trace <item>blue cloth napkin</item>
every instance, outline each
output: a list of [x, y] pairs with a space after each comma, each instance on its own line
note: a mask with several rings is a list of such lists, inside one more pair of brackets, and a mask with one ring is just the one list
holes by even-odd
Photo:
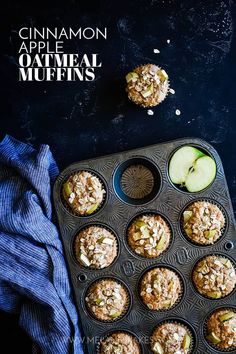
[[37, 152], [32, 146], [20, 142], [7, 135], [0, 144], [0, 309], [9, 312], [19, 314], [19, 324], [27, 332], [34, 342], [33, 353], [54, 354], [83, 354], [78, 326], [77, 312], [72, 301], [68, 275], [63, 255], [62, 246], [56, 227], [52, 222], [51, 190], [53, 182], [58, 173], [58, 169], [48, 146], [43, 144]]

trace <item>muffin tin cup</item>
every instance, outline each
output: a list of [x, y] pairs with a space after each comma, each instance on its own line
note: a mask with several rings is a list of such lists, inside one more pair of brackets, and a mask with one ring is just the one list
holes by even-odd
[[173, 317], [175, 318], [168, 318], [158, 323], [153, 330], [150, 336], [150, 344], [149, 344], [151, 352], [153, 353], [153, 351], [151, 349], [151, 340], [155, 330], [162, 325], [169, 323], [172, 323], [178, 325], [182, 325], [186, 330], [189, 335], [190, 335], [191, 339], [191, 346], [190, 346], [188, 354], [198, 353], [196, 352], [197, 342], [197, 338], [196, 333], [192, 326], [185, 320], [184, 320], [181, 318], [177, 318]]
[[[111, 331], [116, 330], [133, 332], [137, 337], [147, 339], [150, 335], [150, 329], [170, 316], [178, 321], [179, 315], [189, 320], [192, 327], [198, 335], [197, 349], [196, 353], [222, 353], [222, 351], [214, 349], [207, 344], [203, 332], [203, 326], [205, 314], [210, 312], [214, 307], [236, 302], [236, 293], [235, 289], [226, 297], [219, 299], [209, 299], [198, 293], [192, 282], [192, 275], [193, 265], [208, 253], [228, 257], [235, 265], [236, 255], [235, 241], [236, 229], [234, 215], [222, 164], [219, 156], [212, 146], [203, 140], [195, 138], [185, 138], [168, 142], [80, 162], [72, 164], [62, 171], [55, 183], [53, 194], [55, 210], [57, 214], [63, 245], [74, 290], [74, 297], [78, 310], [83, 341], [86, 354], [96, 354], [96, 343], [89, 340], [95, 337], [99, 339]], [[204, 190], [198, 193], [190, 193], [182, 190], [173, 185], [169, 178], [168, 169], [170, 158], [176, 150], [185, 145], [194, 146], [208, 153], [217, 163], [217, 172], [214, 182]], [[206, 200], [221, 206], [225, 212], [227, 224], [223, 235], [214, 245], [204, 246], [191, 243], [181, 232], [180, 216], [186, 206], [197, 200]], [[73, 244], [76, 233], [91, 224], [108, 227], [117, 236], [119, 251], [117, 257], [111, 265], [102, 269], [91, 269], [80, 265], [75, 258], [73, 252]], [[127, 241], [127, 229], [131, 221], [140, 214], [154, 213], [162, 216], [168, 223], [172, 231], [170, 247], [156, 258], [148, 258], [140, 256], [131, 250]], [[105, 199], [99, 209], [89, 216], [81, 216], [74, 214], [70, 208], [65, 206], [61, 193], [62, 184], [66, 181], [68, 177], [79, 171], [86, 171], [90, 172], [99, 178], [106, 191]], [[140, 277], [147, 271], [156, 266], [168, 267], [180, 276], [182, 283], [182, 290], [178, 300], [170, 309], [156, 310], [150, 310], [143, 302], [139, 295]], [[104, 322], [94, 318], [88, 311], [85, 302], [85, 295], [90, 285], [103, 278], [107, 278], [123, 282], [129, 294], [127, 306], [128, 312], [113, 321]], [[157, 171], [157, 188], [154, 194], [147, 198], [140, 201], [122, 199], [118, 193], [117, 186], [120, 182], [120, 172], [125, 171], [121, 166], [126, 167], [135, 161], [148, 163], [152, 171]], [[146, 341], [142, 343], [144, 353], [150, 353], [149, 345]]]
[[[70, 174], [65, 177], [61, 184], [61, 188], [60, 195], [61, 201], [64, 207], [67, 211], [70, 214], [77, 217], [84, 218], [88, 218], [93, 216], [101, 211], [105, 205], [107, 197], [108, 189], [106, 184], [102, 177], [96, 172], [96, 173], [92, 170], [88, 168], [84, 169], [80, 169], [73, 171], [74, 172]], [[66, 199], [63, 194], [63, 188], [62, 190], [63, 185], [67, 180], [69, 177], [73, 176], [79, 172], [88, 172], [95, 177], [98, 178], [102, 186], [105, 191], [105, 194], [103, 195], [103, 199], [102, 201], [95, 211], [90, 214], [80, 215], [82, 214], [77, 213], [71, 208], [69, 204], [65, 199]]]
[[137, 336], [134, 332], [132, 332], [129, 330], [124, 330], [116, 329], [118, 330], [113, 330], [105, 333], [100, 339], [97, 345], [96, 350], [96, 354], [100, 354], [101, 344], [101, 342], [110, 336], [115, 333], [123, 333], [123, 332], [131, 336], [136, 340], [140, 350], [140, 353], [138, 354], [145, 354], [143, 350], [143, 346], [140, 342]]
[[227, 310], [231, 311], [233, 310], [236, 314], [236, 308], [234, 305], [232, 305], [227, 306], [220, 306], [216, 308], [207, 315], [204, 321], [203, 326], [203, 335], [207, 345], [208, 345], [209, 348], [212, 348], [218, 352], [219, 351], [223, 353], [231, 353], [236, 351], [236, 346], [230, 349], [223, 349], [218, 346], [211, 343], [207, 340], [207, 323], [212, 314], [216, 311], [221, 310]]
[[[125, 318], [129, 313], [132, 306], [132, 299], [131, 292], [127, 284], [120, 279], [116, 277], [102, 276], [101, 278], [97, 279], [90, 284], [85, 291], [83, 297], [83, 305], [87, 312], [93, 319], [94, 320], [101, 323], [107, 323], [107, 324], [119, 322], [120, 320]], [[96, 318], [96, 317], [91, 311], [87, 305], [87, 304], [85, 299], [88, 293], [92, 286], [100, 282], [102, 280], [106, 280], [115, 281], [120, 284], [125, 291], [127, 296], [127, 303], [124, 310], [123, 310], [122, 314], [113, 320], [104, 320]]]
[[211, 298], [204, 295], [198, 291], [196, 286], [193, 280], [193, 273], [195, 268], [199, 262], [209, 256], [214, 256], [224, 258], [227, 260], [228, 259], [231, 261], [233, 266], [236, 272], [236, 261], [231, 257], [223, 253], [216, 252], [218, 253], [211, 253], [205, 256], [199, 258], [192, 267], [191, 278], [192, 285], [197, 293], [197, 294], [206, 299], [210, 300], [214, 302], [218, 302], [222, 300], [227, 298], [232, 295], [236, 292], [236, 285], [235, 285], [233, 290], [228, 294], [217, 299]]
[[[127, 227], [125, 231], [125, 239], [126, 245], [129, 251], [132, 252], [133, 255], [140, 258], [141, 259], [154, 260], [158, 260], [172, 247], [173, 241], [173, 229], [172, 229], [170, 221], [167, 218], [167, 217], [157, 211], [148, 211], [146, 212], [142, 212], [135, 215], [129, 222]], [[150, 257], [141, 255], [137, 253], [133, 250], [129, 244], [128, 237], [128, 230], [132, 223], [140, 217], [145, 215], [146, 216], [150, 216], [157, 215], [161, 216], [166, 223], [169, 229], [170, 233], [170, 239], [169, 244], [165, 250], [160, 253], [157, 257]]]
[[[227, 233], [229, 221], [228, 222], [228, 217], [227, 213], [221, 204], [215, 200], [208, 198], [197, 198], [188, 203], [182, 210], [180, 214], [179, 222], [180, 228], [182, 234], [188, 242], [189, 242], [195, 246], [204, 248], [209, 247], [211, 247], [220, 242], [224, 239], [225, 234]], [[221, 236], [212, 244], [200, 244], [191, 239], [186, 233], [184, 229], [183, 220], [183, 212], [188, 209], [188, 207], [194, 203], [197, 202], [208, 202], [215, 205], [216, 206], [220, 209], [224, 216], [225, 220], [225, 224], [224, 226], [221, 230]]]
[[[89, 222], [91, 223], [88, 223], [78, 230], [75, 234], [71, 244], [71, 251], [72, 257], [74, 261], [80, 268], [92, 271], [98, 271], [107, 270], [116, 262], [119, 257], [120, 251], [120, 242], [118, 237], [115, 231], [106, 225], [102, 223], [95, 223]], [[76, 238], [79, 234], [81, 232], [93, 226], [96, 226], [107, 230], [108, 231], [113, 234], [116, 239], [116, 256], [112, 262], [111, 264], [110, 264], [106, 267], [102, 268], [98, 268], [91, 266], [86, 267], [86, 266], [81, 263], [76, 257], [76, 253], [75, 246]]]
[[184, 147], [186, 146], [190, 146], [200, 150], [201, 151], [212, 158], [216, 163], [217, 165], [217, 160], [215, 156], [214, 157], [214, 152], [210, 151], [210, 149], [205, 147], [203, 147], [203, 144], [195, 143], [183, 143], [183, 144], [179, 146], [174, 150], [171, 153], [168, 158], [167, 166], [166, 166], [168, 178], [169, 183], [178, 191], [185, 194], [190, 195], [197, 195], [197, 194], [206, 192], [212, 185], [216, 179], [216, 175], [212, 183], [202, 190], [198, 192], [189, 192], [186, 188], [172, 182], [169, 175], [169, 168], [170, 162], [173, 156], [179, 149]]
[[[155, 313], [165, 313], [172, 310], [176, 308], [180, 305], [184, 298], [185, 292], [185, 286], [184, 279], [181, 273], [178, 271], [173, 267], [167, 264], [159, 264], [157, 265], [153, 265], [147, 268], [141, 275], [138, 281], [137, 287], [138, 295], [139, 300], [143, 307], [150, 312]], [[147, 273], [153, 269], [155, 269], [156, 268], [166, 268], [169, 270], [173, 271], [178, 277], [180, 281], [180, 287], [181, 285], [180, 293], [175, 303], [171, 306], [169, 308], [163, 309], [152, 310], [144, 303], [140, 294], [141, 294], [141, 282], [146, 273]]]

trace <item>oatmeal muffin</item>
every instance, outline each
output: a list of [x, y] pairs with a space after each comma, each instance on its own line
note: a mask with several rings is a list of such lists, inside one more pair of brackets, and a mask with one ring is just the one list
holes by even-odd
[[129, 300], [127, 292], [123, 285], [114, 280], [108, 279], [103, 279], [96, 282], [91, 286], [85, 299], [88, 308], [90, 312], [96, 319], [104, 321], [113, 321], [124, 314], [127, 310], [127, 306]]
[[141, 354], [140, 347], [136, 338], [129, 334], [125, 332], [116, 332], [101, 341], [100, 345], [100, 349], [99, 353], [102, 354]]
[[144, 215], [137, 218], [131, 224], [128, 229], [128, 243], [132, 250], [136, 253], [144, 257], [149, 258], [155, 258], [157, 257], [168, 248], [171, 238], [171, 232], [169, 227], [165, 220], [159, 215], [152, 214], [154, 215]]
[[196, 201], [189, 206], [184, 212], [182, 218], [183, 229], [190, 240], [198, 244], [205, 245], [213, 244], [221, 237], [223, 229], [225, 225], [225, 218], [222, 212], [217, 205], [204, 201]]
[[126, 80], [127, 84], [126, 89], [129, 99], [136, 104], [144, 107], [148, 107], [155, 106], [162, 102], [168, 94], [169, 86], [168, 75], [164, 70], [157, 66], [153, 64], [145, 64], [147, 65], [140, 66], [136, 68], [131, 72], [126, 75]]
[[161, 354], [186, 354], [191, 353], [192, 340], [192, 336], [189, 330], [183, 325], [179, 323], [169, 322], [165, 322], [167, 323], [162, 324], [155, 329], [151, 337], [151, 348], [154, 353]]
[[161, 267], [157, 267], [152, 269], [145, 273], [141, 280], [140, 287], [140, 295], [143, 302], [149, 309], [154, 310], [165, 310], [170, 308], [174, 305], [181, 295], [182, 288], [180, 279], [178, 275], [173, 271], [167, 268]]
[[113, 233], [102, 227], [98, 226], [89, 226], [79, 232], [75, 239], [75, 255], [78, 262], [87, 267], [98, 269], [101, 269], [109, 266], [114, 260], [117, 255], [117, 240]]
[[227, 258], [222, 256], [215, 255], [211, 255], [205, 257], [198, 262], [194, 269], [193, 274], [193, 281], [199, 293], [206, 297], [214, 299], [218, 299], [224, 297], [232, 292], [235, 286], [236, 282], [236, 274], [234, 266], [231, 261]]
[[222, 310], [216, 310], [210, 317], [207, 322], [207, 339], [211, 344], [216, 345], [221, 349], [236, 349], [236, 314], [234, 309], [228, 310], [230, 309], [224, 309]]
[[102, 204], [105, 193], [105, 189], [99, 179], [99, 178], [86, 171], [81, 171], [70, 176], [67, 181], [63, 185], [63, 196], [67, 204], [73, 211], [75, 213], [82, 216], [89, 215], [95, 212], [99, 207]]

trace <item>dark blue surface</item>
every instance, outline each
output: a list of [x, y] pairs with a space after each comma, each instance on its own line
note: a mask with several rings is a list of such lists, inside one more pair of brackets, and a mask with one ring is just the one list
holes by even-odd
[[[8, 1], [1, 13], [2, 36], [1, 49], [4, 55], [1, 59], [1, 135], [7, 133], [33, 144], [46, 143], [50, 145], [56, 159], [61, 168], [74, 161], [147, 145], [180, 137], [191, 136], [201, 137], [211, 143], [218, 151], [222, 158], [235, 210], [236, 210], [236, 166], [235, 162], [236, 139], [235, 103], [236, 59], [236, 37], [233, 28], [236, 17], [236, 9], [235, 2], [228, 0], [198, 0], [179, 0], [95, 1], [91, 4], [87, 1], [68, 0], [63, 2], [53, 1], [44, 6], [42, 1], [32, 2], [25, 6], [19, 1]], [[75, 27], [95, 25], [108, 28], [108, 41], [84, 41], [76, 40], [68, 42], [68, 52], [99, 52], [104, 63], [97, 80], [92, 83], [75, 82], [71, 83], [17, 83], [17, 52], [18, 44], [16, 31], [22, 26]], [[124, 89], [124, 75], [136, 65], [152, 62], [163, 66], [169, 74], [171, 85], [176, 91], [175, 95], [171, 95], [158, 107], [154, 109], [154, 116], [147, 116], [147, 110], [137, 107], [128, 101]], [[175, 115], [175, 109], [180, 109], [182, 113], [179, 117]], [[159, 48], [160, 54], [153, 54], [153, 48]], [[167, 38], [171, 41], [168, 45]]]

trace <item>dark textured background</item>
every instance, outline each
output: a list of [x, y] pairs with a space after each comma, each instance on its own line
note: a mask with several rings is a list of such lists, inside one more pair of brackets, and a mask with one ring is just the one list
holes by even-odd
[[[236, 5], [234, 1], [226, 0], [181, 0], [94, 1], [80, 1], [72, 0], [43, 2], [43, 1], [28, 2], [16, 1], [7, 1], [1, 9], [1, 63], [0, 67], [1, 79], [0, 135], [7, 133], [27, 142], [37, 145], [43, 143], [49, 144], [61, 169], [74, 161], [143, 146], [185, 136], [198, 136], [210, 142], [218, 151], [222, 158], [235, 211], [236, 209], [236, 166], [235, 161], [236, 137], [236, 107], [235, 103], [236, 59], [236, 38], [233, 28], [236, 18]], [[93, 26], [108, 27], [108, 40], [89, 41], [75, 40], [66, 43], [66, 52], [100, 53], [104, 66], [97, 73], [97, 79], [94, 83], [68, 82], [30, 83], [18, 82], [17, 52], [18, 48], [17, 31], [22, 26], [68, 27]], [[176, 91], [175, 95], [170, 95], [160, 106], [155, 108], [154, 116], [147, 116], [147, 110], [139, 108], [128, 102], [124, 89], [124, 76], [132, 68], [139, 64], [149, 62], [156, 63], [164, 67], [169, 74], [171, 85]], [[17, 317], [1, 314], [0, 318], [3, 325], [0, 334], [1, 342], [9, 345], [8, 353], [13, 353], [14, 344], [26, 354], [31, 352], [30, 342], [17, 327]], [[177, 117], [174, 112], [178, 108], [183, 113]], [[159, 48], [160, 54], [153, 54], [153, 48]], [[170, 45], [165, 41], [171, 39]]]

